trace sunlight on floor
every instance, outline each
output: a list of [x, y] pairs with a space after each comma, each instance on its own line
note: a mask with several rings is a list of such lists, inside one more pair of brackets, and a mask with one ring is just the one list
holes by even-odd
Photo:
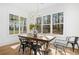
[[19, 44], [10, 46], [12, 49], [16, 49], [19, 45]]
[[[51, 48], [50, 51], [51, 49], [50, 54], [51, 55], [65, 55], [65, 53], [62, 51], [57, 51], [57, 54], [55, 53], [56, 51], [55, 49]], [[67, 55], [71, 55], [71, 53], [70, 52], [66, 52], [66, 56]]]

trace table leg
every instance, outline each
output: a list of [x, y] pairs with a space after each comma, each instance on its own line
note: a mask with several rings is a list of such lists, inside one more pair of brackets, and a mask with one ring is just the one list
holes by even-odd
[[47, 53], [44, 54], [48, 54], [48, 49], [49, 43], [47, 41], [46, 46], [45, 52]]
[[31, 54], [31, 47], [30, 49], [30, 56]]

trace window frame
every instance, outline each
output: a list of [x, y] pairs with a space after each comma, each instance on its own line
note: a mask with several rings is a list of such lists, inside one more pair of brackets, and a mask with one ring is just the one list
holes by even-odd
[[[20, 27], [21, 25], [20, 25], [20, 18], [21, 16], [18, 16], [13, 14], [9, 14], [9, 27], [8, 28], [9, 28], [9, 35], [18, 35], [18, 34], [23, 34], [24, 33], [23, 30], [22, 30], [22, 33], [21, 33], [21, 31], [20, 31]], [[13, 33], [10, 33], [11, 30], [10, 30], [10, 24], [11, 22], [10, 22], [11, 21], [11, 18], [10, 17], [11, 17], [11, 15], [16, 16], [18, 17], [18, 21], [17, 22], [18, 22], [18, 27], [19, 27], [19, 29], [18, 29], [18, 33], [14, 33], [17, 32], [15, 31], [16, 29], [15, 29], [15, 25], [17, 25], [17, 24], [15, 24], [16, 20], [15, 19], [13, 24], [14, 29], [13, 29]], [[26, 26], [26, 33], [27, 33], [27, 18], [24, 17], [26, 21], [26, 25], [23, 24], [23, 26]], [[22, 29], [23, 29], [23, 28]]]
[[[54, 24], [54, 25], [59, 24], [59, 25], [63, 25], [63, 30], [62, 30], [63, 33], [62, 32], [62, 34], [58, 33], [53, 33], [53, 29], [54, 31], [53, 27], [53, 19], [52, 21], [53, 17], [53, 14], [54, 14], [56, 13], [49, 14], [41, 16], [37, 16], [42, 18], [41, 21], [41, 33], [44, 34], [54, 34], [59, 35], [57, 34], [62, 35], [63, 35], [63, 34], [65, 32], [63, 32], [64, 31], [64, 12], [57, 12], [56, 14], [59, 13], [63, 13], [63, 23], [58, 23]], [[43, 19], [44, 16], [48, 16], [46, 15], [50, 15], [50, 24], [44, 24]], [[49, 25], [50, 27], [50, 32], [48, 33], [43, 33], [44, 29], [43, 31], [43, 26], [45, 25]], [[36, 18], [37, 18], [37, 17], [36, 16]], [[37, 20], [36, 19], [36, 21], [37, 21]], [[40, 34], [40, 33], [39, 32], [39, 34]]]

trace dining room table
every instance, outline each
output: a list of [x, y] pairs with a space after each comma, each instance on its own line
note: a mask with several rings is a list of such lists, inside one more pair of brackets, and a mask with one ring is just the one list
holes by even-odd
[[[42, 42], [44, 44], [40, 44], [42, 45], [40, 46], [45, 45], [45, 51], [47, 55], [48, 51], [49, 45], [49, 40], [37, 37], [32, 37], [28, 36], [18, 35], [18, 36], [26, 39], [27, 40], [32, 41], [37, 43], [35, 44], [39, 44], [39, 42]], [[31, 48], [30, 51], [30, 56], [32, 53], [31, 52]]]

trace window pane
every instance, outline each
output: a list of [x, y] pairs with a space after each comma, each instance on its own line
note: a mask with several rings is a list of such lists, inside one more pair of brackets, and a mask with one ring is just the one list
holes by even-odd
[[53, 32], [54, 34], [58, 34], [59, 32], [59, 25], [53, 25]]
[[42, 20], [41, 22], [42, 18], [43, 17], [37, 17], [36, 19], [36, 23], [38, 27], [37, 28], [38, 33], [41, 33], [41, 28]]
[[43, 24], [50, 24], [50, 22], [51, 16], [49, 15], [45, 16], [43, 16]]
[[26, 18], [22, 17], [20, 17], [20, 33], [26, 33], [27, 29], [26, 28]]
[[63, 23], [63, 12], [59, 13], [58, 14], [59, 23]]
[[60, 24], [59, 27], [60, 34], [63, 34], [63, 24]]
[[21, 25], [20, 25], [20, 32], [21, 34], [23, 30], [23, 26]]
[[18, 34], [19, 32], [19, 25], [17, 23], [15, 26], [15, 34]]
[[38, 33], [41, 33], [41, 25], [38, 25], [37, 29]]
[[26, 25], [26, 18], [24, 18], [24, 25]]
[[54, 14], [53, 15], [52, 20], [53, 24], [55, 24], [59, 22], [58, 17], [58, 13]]
[[15, 19], [13, 14], [9, 14], [9, 34], [14, 34], [14, 23]]
[[37, 17], [36, 22], [37, 24], [41, 24], [42, 17], [41, 19], [41, 17]]
[[23, 17], [20, 17], [20, 33], [23, 33]]
[[26, 33], [26, 26], [24, 26], [23, 29], [23, 33]]
[[19, 20], [18, 16], [15, 16], [15, 34], [18, 34], [19, 32]]
[[50, 25], [43, 25], [43, 33], [50, 33]]
[[14, 28], [13, 24], [9, 24], [9, 34], [13, 34], [14, 32]]
[[23, 22], [24, 18], [22, 17], [20, 17], [20, 24], [23, 25], [23, 24], [24, 20]]

